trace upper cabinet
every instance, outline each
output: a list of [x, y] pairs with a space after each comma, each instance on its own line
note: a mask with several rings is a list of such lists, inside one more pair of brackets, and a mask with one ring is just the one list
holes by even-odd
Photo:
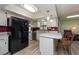
[[1, 10], [0, 11], [0, 26], [7, 26], [7, 19], [5, 11]]
[[[58, 27], [58, 18], [56, 8], [57, 7], [53, 4], [40, 4], [42, 5], [37, 4], [36, 5], [39, 9], [39, 11], [33, 15], [35, 16], [33, 17], [37, 18], [38, 21], [40, 21], [40, 26], [47, 27]], [[48, 17], [50, 18], [47, 18]]]
[[24, 4], [17, 4], [19, 5], [13, 4], [10, 5], [7, 5], [5, 8], [5, 10], [11, 11], [11, 12], [19, 14], [26, 17], [32, 18], [32, 13], [30, 13], [25, 9], [24, 8], [24, 7], [20, 6]]

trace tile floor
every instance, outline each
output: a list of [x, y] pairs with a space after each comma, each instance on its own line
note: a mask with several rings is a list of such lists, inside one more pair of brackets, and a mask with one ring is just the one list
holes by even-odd
[[[79, 55], [79, 41], [73, 41], [72, 45], [71, 46], [71, 55]], [[59, 54], [57, 55], [67, 55], [69, 54], [65, 54], [63, 49], [59, 49]]]
[[[41, 55], [39, 49], [39, 45], [38, 41], [32, 40], [29, 44], [29, 46], [14, 54], [15, 55]], [[71, 51], [72, 55], [79, 55], [79, 41], [74, 41], [71, 47]], [[63, 50], [61, 48], [59, 55], [65, 55]]]
[[38, 41], [34, 40], [32, 40], [31, 42], [30, 40], [29, 46], [16, 53], [13, 55], [40, 55], [39, 48], [39, 46]]

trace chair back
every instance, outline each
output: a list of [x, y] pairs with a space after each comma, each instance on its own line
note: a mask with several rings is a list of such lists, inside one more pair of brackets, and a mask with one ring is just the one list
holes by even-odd
[[71, 30], [64, 30], [64, 35], [62, 40], [61, 40], [63, 45], [71, 45], [73, 41], [74, 36]]
[[64, 38], [67, 38], [67, 40], [73, 40], [73, 36], [74, 36], [71, 30], [64, 30]]

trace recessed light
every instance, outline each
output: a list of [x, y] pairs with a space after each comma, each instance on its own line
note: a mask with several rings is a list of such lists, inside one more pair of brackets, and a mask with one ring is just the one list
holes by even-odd
[[28, 4], [24, 4], [24, 8], [31, 12], [36, 12], [37, 10], [37, 8], [33, 5]]

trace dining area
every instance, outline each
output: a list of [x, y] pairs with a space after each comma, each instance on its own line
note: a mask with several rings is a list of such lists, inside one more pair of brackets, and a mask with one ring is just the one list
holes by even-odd
[[[48, 32], [40, 34], [39, 39], [39, 45], [40, 53], [43, 55], [72, 55], [76, 53], [74, 53], [74, 49], [73, 48], [73, 52], [72, 50], [73, 45], [75, 48], [76, 46], [74, 46], [75, 43], [76, 42], [77, 42], [77, 46], [78, 44], [78, 41], [76, 41], [74, 41], [75, 34], [74, 33], [74, 32], [68, 29], [67, 29], [63, 31], [65, 32], [62, 34], [60, 32], [56, 31]], [[75, 49], [78, 50], [78, 49], [79, 48]]]
[[62, 39], [58, 40], [56, 46], [56, 50], [54, 51], [58, 52], [55, 54], [59, 55], [63, 54], [64, 55], [72, 55], [71, 47], [74, 41], [74, 37], [75, 37], [74, 33], [70, 30], [64, 30], [64, 34], [62, 35]]

